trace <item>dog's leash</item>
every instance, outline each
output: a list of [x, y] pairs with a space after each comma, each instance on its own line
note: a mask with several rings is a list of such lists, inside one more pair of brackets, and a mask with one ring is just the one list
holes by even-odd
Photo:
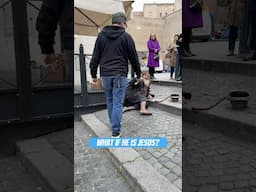
[[172, 97], [170, 96], [168, 96], [164, 98], [161, 100], [156, 100], [151, 102], [160, 103], [161, 103], [170, 98]]
[[[226, 98], [227, 97], [222, 97], [222, 98], [218, 100], [218, 101], [211, 105], [207, 107], [192, 107], [192, 110], [196, 111], [197, 109], [197, 111], [204, 110], [209, 110], [213, 108], [223, 102]], [[160, 103], [161, 103], [165, 101], [170, 98], [172, 97], [170, 96], [168, 96], [164, 98], [161, 100], [156, 100], [151, 102]]]
[[192, 110], [196, 111], [209, 110], [213, 108], [223, 102], [227, 97], [222, 97], [222, 98], [218, 100], [218, 101], [211, 105], [207, 107], [192, 107]]

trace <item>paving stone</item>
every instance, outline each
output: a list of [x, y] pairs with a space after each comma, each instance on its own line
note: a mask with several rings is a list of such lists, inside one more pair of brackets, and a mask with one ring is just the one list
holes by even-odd
[[156, 158], [152, 157], [149, 159], [148, 158], [148, 162], [152, 164], [154, 164], [158, 162], [158, 160]]
[[203, 185], [199, 190], [198, 192], [218, 192], [218, 186], [214, 185]]
[[153, 155], [155, 158], [158, 158], [162, 156], [163, 154], [159, 152], [154, 152]]
[[210, 174], [213, 176], [220, 176], [224, 174], [222, 169], [214, 169], [210, 171]]
[[232, 190], [234, 187], [233, 183], [227, 182], [223, 183], [220, 184], [220, 189], [225, 190]]
[[153, 167], [158, 170], [159, 169], [163, 167], [163, 165], [157, 162], [158, 163], [153, 164]]
[[163, 175], [167, 175], [170, 171], [170, 170], [164, 167], [163, 167], [158, 170], [160, 174], [161, 173]]
[[143, 158], [146, 160], [150, 159], [152, 156], [151, 154], [147, 152], [148, 153], [143, 154]]
[[195, 173], [196, 176], [201, 177], [205, 177], [209, 176], [209, 172], [205, 170], [197, 170]]
[[252, 187], [256, 187], [256, 179], [250, 179], [249, 181], [249, 185]]
[[174, 184], [180, 189], [182, 189], [182, 179], [180, 178], [176, 180], [175, 179]]
[[164, 166], [169, 169], [171, 170], [172, 169], [176, 166], [177, 166], [177, 165], [170, 161], [162, 163], [163, 165]]
[[181, 167], [177, 166], [176, 166], [172, 169], [172, 173], [173, 171], [177, 176], [181, 176], [182, 172], [182, 171]]
[[235, 181], [236, 177], [234, 176], [221, 176], [220, 179], [221, 177], [221, 182], [230, 182]]
[[169, 172], [166, 176], [167, 179], [172, 182], [175, 180], [177, 180], [177, 175], [171, 172]]
[[241, 189], [239, 188], [244, 188], [249, 187], [249, 185], [248, 181], [238, 181], [235, 183], [235, 187]]
[[238, 181], [245, 180], [249, 180], [251, 178], [249, 174], [238, 174], [236, 177], [237, 182]]
[[173, 152], [167, 152], [169, 153], [165, 154], [165, 158], [166, 157], [170, 159], [172, 159], [175, 155], [176, 154], [172, 151]]
[[192, 178], [190, 178], [189, 181], [190, 185], [197, 187], [201, 185], [202, 182], [196, 178], [194, 177]]
[[211, 177], [213, 176], [207, 178], [207, 184], [218, 184], [220, 181], [219, 177]]

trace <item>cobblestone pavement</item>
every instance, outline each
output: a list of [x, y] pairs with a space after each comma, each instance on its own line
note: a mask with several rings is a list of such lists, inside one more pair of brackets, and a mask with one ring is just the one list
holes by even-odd
[[68, 129], [67, 129], [55, 132], [41, 137], [45, 139], [46, 139], [53, 148], [65, 157], [73, 164], [74, 162], [74, 136], [73, 138], [74, 133], [74, 129], [72, 128]]
[[246, 142], [225, 136], [217, 132], [213, 132], [183, 121], [183, 136], [185, 136], [185, 142], [183, 142], [183, 192], [220, 192], [224, 191], [241, 192], [256, 192], [256, 149], [255, 144], [246, 143]]
[[18, 157], [14, 156], [10, 156], [12, 157], [8, 157], [1, 159], [0, 160], [0, 192], [44, 192], [44, 191], [30, 176], [22, 165]]
[[[122, 137], [167, 137], [168, 141], [168, 147], [165, 149], [136, 149], [136, 151], [156, 169], [161, 174], [166, 177], [169, 181], [175, 185], [180, 189], [182, 188], [182, 156], [181, 152], [182, 146], [181, 132], [182, 134], [181, 121], [181, 117], [176, 115], [171, 114], [154, 108], [149, 108], [153, 112], [153, 116], [144, 117], [140, 115], [138, 111], [132, 111], [128, 112], [123, 115], [122, 130]], [[107, 114], [106, 109], [95, 113], [96, 117], [109, 126]], [[111, 135], [111, 131], [110, 129], [109, 135]]]
[[129, 186], [124, 179], [113, 165], [111, 161], [102, 150], [94, 149], [89, 149], [87, 146], [87, 142], [90, 135], [81, 122], [75, 122], [75, 133], [74, 131], [75, 138], [74, 142], [75, 162], [75, 192], [132, 192], [132, 190]]

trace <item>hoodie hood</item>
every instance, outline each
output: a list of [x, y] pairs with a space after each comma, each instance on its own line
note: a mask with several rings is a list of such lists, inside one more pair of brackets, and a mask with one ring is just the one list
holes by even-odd
[[104, 33], [102, 34], [108, 38], [112, 39], [116, 39], [122, 35], [125, 31], [126, 30], [122, 27], [116, 26], [111, 26], [113, 25], [104, 27], [102, 32]]

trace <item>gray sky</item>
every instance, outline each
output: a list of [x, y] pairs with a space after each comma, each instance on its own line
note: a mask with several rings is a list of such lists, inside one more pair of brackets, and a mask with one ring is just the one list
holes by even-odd
[[132, 4], [133, 8], [133, 11], [143, 11], [143, 4], [146, 3], [174, 3], [175, 0], [134, 0], [136, 1]]

